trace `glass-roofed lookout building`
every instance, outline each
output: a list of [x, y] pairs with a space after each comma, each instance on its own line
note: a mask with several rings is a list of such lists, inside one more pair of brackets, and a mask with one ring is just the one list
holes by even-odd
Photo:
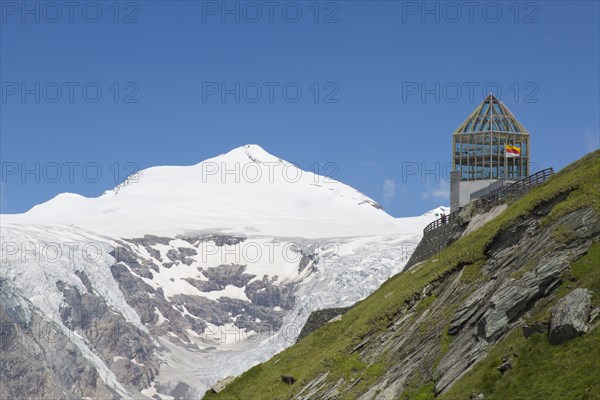
[[455, 211], [469, 202], [473, 196], [477, 197], [477, 192], [484, 192], [485, 187], [510, 184], [529, 175], [529, 162], [530, 158], [529, 133], [504, 104], [497, 99], [494, 95], [490, 94], [483, 101], [453, 133], [452, 155], [453, 165], [450, 179], [451, 203], [451, 211]]

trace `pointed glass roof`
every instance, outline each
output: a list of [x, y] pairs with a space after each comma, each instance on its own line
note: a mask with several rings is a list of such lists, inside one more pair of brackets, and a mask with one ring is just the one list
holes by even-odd
[[530, 134], [504, 104], [497, 99], [491, 92], [459, 127], [455, 130], [454, 134], [464, 134], [482, 132], [504, 132], [509, 133]]

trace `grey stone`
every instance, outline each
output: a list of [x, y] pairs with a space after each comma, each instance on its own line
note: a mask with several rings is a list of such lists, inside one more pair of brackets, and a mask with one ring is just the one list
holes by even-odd
[[591, 297], [592, 293], [590, 290], [578, 288], [574, 290], [560, 300], [552, 310], [551, 315], [549, 334], [549, 341], [554, 344], [559, 344], [572, 339], [579, 335], [587, 332], [589, 328], [588, 322], [591, 310]]
[[171, 249], [167, 251], [167, 258], [172, 262], [178, 261], [189, 266], [195, 261], [190, 257], [198, 254], [195, 249], [184, 247], [180, 247], [176, 249]]
[[498, 369], [502, 374], [508, 370], [512, 368], [512, 364], [510, 362], [506, 361], [507, 362], [503, 362], [498, 368]]
[[219, 393], [224, 390], [227, 386], [235, 380], [235, 377], [231, 376], [229, 376], [217, 382], [213, 385], [212, 384], [211, 390], [215, 393]]
[[210, 267], [205, 270], [202, 270], [203, 275], [210, 281], [217, 285], [222, 289], [229, 284], [240, 288], [246, 286], [249, 281], [253, 279], [256, 275], [244, 273], [246, 266], [234, 264], [229, 264], [227, 265], [220, 265], [217, 267]]
[[211, 280], [206, 281], [190, 278], [185, 278], [185, 282], [186, 281], [196, 288], [202, 292], [204, 292], [219, 291], [224, 289], [224, 286], [219, 284], [218, 283]]
[[240, 243], [246, 240], [245, 236], [238, 236], [218, 234], [209, 234], [207, 235], [186, 235], [180, 236], [177, 238], [184, 240], [193, 245], [197, 247], [200, 243], [205, 242], [214, 242], [216, 246], [221, 247], [227, 245], [232, 246]]
[[454, 340], [451, 344], [448, 352], [441, 360], [436, 370], [440, 375], [435, 385], [435, 393], [439, 394], [447, 388], [454, 382], [474, 363], [485, 355], [489, 344], [487, 341], [477, 338], [477, 328], [475, 327], [468, 331], [462, 331]]
[[93, 289], [90, 281], [88, 277], [85, 272], [81, 271], [75, 271], [75, 274], [79, 277], [83, 284], [86, 288], [88, 292], [88, 293], [92, 294], [93, 293]]
[[132, 272], [141, 277], [150, 279], [154, 276], [149, 269], [159, 270], [158, 266], [144, 259], [139, 258], [129, 247], [128, 245], [121, 245], [123, 246], [118, 246], [111, 252], [109, 254], [114, 257], [117, 263], [123, 263], [129, 267], [132, 271]]
[[269, 282], [270, 281], [265, 277], [261, 280], [254, 280], [247, 285], [245, 291], [246, 295], [252, 302], [254, 304], [266, 307], [274, 307], [278, 306], [284, 309], [292, 309], [294, 305], [295, 301], [293, 294], [293, 286], [289, 285], [279, 286]]
[[190, 386], [183, 382], [178, 382], [175, 387], [169, 392], [169, 396], [170, 396], [174, 398], [174, 400], [185, 400], [189, 399], [193, 397], [193, 391], [191, 387], [190, 389]]
[[527, 338], [534, 334], [539, 333], [543, 333], [547, 331], [548, 329], [548, 323], [537, 322], [535, 323], [529, 324], [525, 324], [522, 329], [524, 337]]
[[282, 382], [283, 382], [289, 385], [293, 385], [296, 381], [296, 378], [290, 375], [282, 375], [281, 378]]
[[302, 257], [301, 257], [298, 268], [298, 273], [302, 273], [307, 266], [311, 264], [311, 263], [316, 264], [318, 263], [318, 254], [314, 253], [301, 252]]
[[158, 250], [155, 249], [151, 246], [158, 244], [164, 245], [168, 245], [173, 238], [166, 237], [162, 237], [151, 235], [146, 235], [142, 238], [129, 239], [128, 242], [139, 245], [143, 246], [146, 250], [152, 257], [160, 262], [163, 261]]
[[589, 324], [593, 324], [598, 316], [600, 315], [600, 307], [596, 307], [591, 311], [589, 319]]
[[514, 321], [530, 308], [535, 301], [547, 295], [561, 283], [560, 276], [570, 263], [564, 256], [554, 256], [542, 258], [533, 270], [524, 273], [522, 277], [517, 280], [509, 277], [494, 294], [491, 299], [492, 307], [486, 312], [485, 319], [480, 325], [480, 334], [488, 340], [495, 340], [502, 336], [509, 328], [508, 324]]
[[477, 314], [477, 311], [485, 308], [484, 300], [491, 292], [496, 282], [491, 281], [475, 291], [458, 309], [455, 314], [448, 329], [448, 334], [455, 335], [459, 330], [468, 321]]

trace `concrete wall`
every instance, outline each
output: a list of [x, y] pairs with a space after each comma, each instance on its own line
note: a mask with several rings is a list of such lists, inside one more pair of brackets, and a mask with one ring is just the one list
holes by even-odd
[[462, 207], [470, 202], [470, 195], [474, 192], [484, 188], [497, 181], [496, 179], [487, 179], [489, 180], [466, 181], [461, 181], [460, 186], [459, 207]]
[[473, 181], [461, 181], [460, 176], [460, 172], [456, 171], [452, 171], [450, 174], [450, 204], [451, 212], [453, 212], [464, 206], [470, 202], [470, 194], [484, 188], [499, 180], [496, 179], [492, 179]]
[[456, 171], [452, 171], [450, 174], [450, 204], [451, 212], [458, 210], [459, 206], [460, 184], [460, 172]]
[[[491, 179], [472, 181], [461, 181], [460, 176], [458, 172], [451, 172], [450, 177], [450, 201], [451, 213], [466, 205], [471, 201], [470, 197], [472, 193], [484, 188], [493, 183], [498, 182], [498, 179]], [[510, 184], [513, 181], [506, 181], [506, 184]]]

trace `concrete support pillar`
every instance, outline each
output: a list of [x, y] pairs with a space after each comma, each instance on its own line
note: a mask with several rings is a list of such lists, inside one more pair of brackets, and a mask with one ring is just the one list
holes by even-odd
[[460, 187], [461, 179], [459, 171], [452, 171], [450, 174], [450, 212], [453, 212], [459, 209], [460, 205]]

